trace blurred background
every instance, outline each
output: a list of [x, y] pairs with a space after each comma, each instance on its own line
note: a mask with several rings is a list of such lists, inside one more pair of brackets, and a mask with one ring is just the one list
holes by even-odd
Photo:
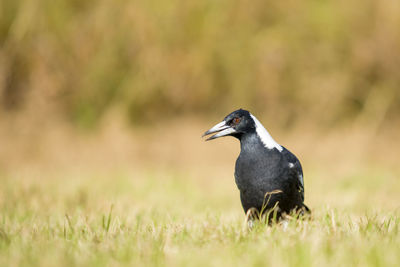
[[[198, 194], [206, 199], [208, 187], [218, 184], [226, 189], [214, 194], [228, 194], [223, 199], [240, 212], [240, 206], [233, 179], [234, 162], [239, 152], [239, 145], [234, 139], [226, 138], [205, 144], [200, 135], [235, 109], [242, 108], [250, 110], [266, 127], [275, 139], [297, 155], [305, 167], [306, 197], [310, 206], [326, 205], [352, 207], [369, 196], [362, 209], [373, 203], [389, 208], [395, 207], [399, 188], [400, 70], [400, 2], [395, 0], [315, 1], [280, 1], [206, 0], [202, 1], [154, 0], [139, 1], [51, 0], [1, 0], [0, 6], [0, 177], [35, 179], [41, 183], [57, 177], [101, 177], [115, 181], [118, 173], [125, 173], [129, 180], [140, 179], [144, 173], [152, 173], [156, 182], [174, 177], [181, 177], [205, 189]], [[338, 197], [349, 200], [337, 202]]]

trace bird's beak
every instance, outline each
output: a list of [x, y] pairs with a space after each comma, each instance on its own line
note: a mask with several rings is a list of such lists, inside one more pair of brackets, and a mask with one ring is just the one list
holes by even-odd
[[229, 135], [236, 132], [235, 129], [228, 125], [227, 125], [225, 121], [222, 121], [204, 133], [202, 137], [204, 137], [206, 136], [217, 132], [218, 133], [210, 137], [205, 140], [206, 141], [212, 140], [217, 138]]

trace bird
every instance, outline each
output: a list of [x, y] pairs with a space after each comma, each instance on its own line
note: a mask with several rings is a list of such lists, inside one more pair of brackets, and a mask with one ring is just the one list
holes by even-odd
[[295, 211], [298, 214], [310, 213], [310, 209], [304, 204], [304, 184], [302, 167], [297, 157], [287, 149], [276, 142], [265, 128], [255, 116], [248, 111], [243, 109], [238, 109], [229, 114], [220, 122], [205, 132], [202, 137], [208, 136], [214, 134], [205, 140], [208, 141], [227, 136], [231, 136], [237, 138], [240, 142], [240, 153], [236, 161], [234, 175], [236, 184], [240, 192], [240, 198], [242, 206], [246, 215], [246, 219], [250, 228], [256, 219], [260, 219], [264, 216], [268, 215], [267, 219], [270, 224], [274, 220], [279, 220]]

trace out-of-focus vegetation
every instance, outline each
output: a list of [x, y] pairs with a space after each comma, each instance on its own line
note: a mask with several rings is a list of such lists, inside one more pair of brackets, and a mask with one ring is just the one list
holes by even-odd
[[[399, 266], [400, 258], [400, 195], [400, 171], [398, 162], [400, 115], [400, 0], [313, 1], [209, 0], [198, 1], [156, 0], [131, 1], [115, 0], [0, 0], [0, 266], [368, 266]], [[199, 136], [229, 112], [240, 107], [250, 109], [263, 123], [279, 143], [287, 147], [299, 157], [304, 169], [306, 204], [312, 209], [313, 217], [310, 221], [291, 221], [287, 227], [258, 225], [253, 231], [247, 231], [233, 174], [235, 160], [239, 152], [238, 141], [228, 138], [206, 143]], [[94, 131], [81, 131], [82, 126]]]
[[0, 88], [1, 112], [25, 114], [51, 119], [55, 116], [86, 126], [95, 125], [109, 110], [117, 110], [132, 122], [144, 122], [149, 119], [158, 120], [161, 112], [164, 119], [182, 113], [193, 114], [224, 113], [238, 107], [246, 107], [286, 126], [307, 120], [311, 120], [322, 127], [353, 120], [376, 124], [398, 118], [400, 113], [400, 30], [400, 2], [395, 0], [315, 1], [252, 1], [234, 0], [176, 1], [148, 0], [144, 1], [44, 0], [3, 0], [0, 4]]

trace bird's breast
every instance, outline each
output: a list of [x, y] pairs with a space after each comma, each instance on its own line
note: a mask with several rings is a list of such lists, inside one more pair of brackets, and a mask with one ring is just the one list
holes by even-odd
[[242, 151], [236, 162], [235, 169], [235, 180], [239, 190], [244, 191], [261, 189], [264, 191], [274, 187], [274, 186], [282, 175], [283, 170], [281, 167], [282, 155], [276, 150], [271, 151], [265, 150], [267, 151], [256, 152]]

